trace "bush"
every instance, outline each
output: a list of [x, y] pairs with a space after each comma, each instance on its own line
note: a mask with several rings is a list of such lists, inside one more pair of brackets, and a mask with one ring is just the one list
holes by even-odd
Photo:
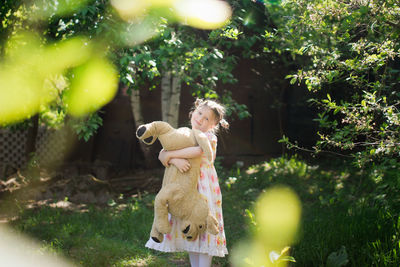
[[[242, 225], [251, 225], [251, 219], [249, 215], [253, 214], [254, 205], [259, 195], [267, 189], [275, 185], [281, 184], [289, 186], [297, 193], [302, 202], [303, 208], [301, 227], [296, 243], [292, 246], [292, 255], [297, 262], [296, 266], [324, 266], [335, 257], [346, 255], [346, 259], [351, 266], [394, 266], [400, 263], [399, 255], [400, 225], [398, 210], [398, 194], [387, 194], [384, 184], [399, 180], [397, 175], [389, 168], [359, 170], [353, 166], [339, 161], [335, 162], [329, 161], [328, 165], [311, 165], [296, 157], [282, 157], [249, 167], [245, 172], [239, 169], [231, 170], [231, 176], [224, 180], [225, 187], [224, 194], [224, 210], [228, 238], [250, 238], [252, 234], [251, 228]], [[246, 213], [246, 208], [252, 212]]]

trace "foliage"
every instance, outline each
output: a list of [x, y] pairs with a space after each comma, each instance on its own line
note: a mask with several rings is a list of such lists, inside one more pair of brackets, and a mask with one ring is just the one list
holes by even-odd
[[[324, 266], [335, 263], [342, 264], [347, 260], [349, 266], [398, 265], [400, 260], [398, 256], [399, 250], [398, 243], [400, 239], [398, 205], [398, 192], [386, 195], [387, 190], [381, 188], [380, 194], [374, 193], [376, 187], [380, 187], [379, 176], [383, 177], [387, 181], [398, 181], [398, 175], [385, 168], [379, 175], [374, 169], [366, 169], [362, 171], [341, 161], [329, 160], [318, 165], [309, 163], [296, 157], [282, 157], [252, 166], [246, 170], [237, 168], [231, 170], [226, 176], [223, 189], [224, 203], [224, 216], [228, 240], [243, 240], [251, 237], [253, 230], [256, 226], [254, 205], [260, 195], [267, 190], [278, 185], [290, 186], [301, 199], [303, 210], [300, 232], [297, 237], [295, 244], [291, 246], [291, 255], [296, 261], [296, 266]], [[243, 229], [239, 236], [229, 225], [234, 224], [236, 229]]]
[[265, 28], [264, 41], [265, 39], [264, 52], [277, 54], [282, 61], [290, 59], [291, 65], [297, 67], [297, 72], [287, 76], [292, 84], [303, 84], [316, 96], [309, 101], [320, 110], [317, 119], [321, 128], [318, 132], [320, 138], [315, 147], [316, 152], [325, 149], [347, 152], [351, 154], [359, 166], [363, 166], [367, 163], [385, 158], [390, 158], [398, 154], [399, 132], [399, 122], [400, 114], [398, 108], [400, 96], [397, 92], [399, 88], [399, 51], [400, 17], [398, 16], [400, 8], [398, 2], [377, 0], [367, 1], [315, 1], [291, 0], [275, 4], [266, 3], [266, 7], [276, 27]]
[[262, 28], [268, 23], [259, 4], [249, 0], [243, 1], [228, 1], [232, 7], [233, 13], [230, 22], [223, 27], [207, 31], [194, 29], [183, 25], [171, 24], [168, 18], [152, 22], [158, 34], [141, 45], [116, 51], [114, 60], [119, 67], [122, 82], [129, 87], [129, 90], [138, 90], [144, 87], [152, 90], [158, 85], [164, 72], [171, 70], [177, 76], [190, 88], [193, 96], [211, 98], [217, 98], [227, 106], [228, 117], [236, 115], [240, 120], [250, 116], [246, 106], [237, 102], [231, 95], [229, 88], [229, 84], [237, 82], [237, 78], [233, 74], [233, 70], [237, 66], [239, 58], [262, 58], [259, 49], [262, 42]]
[[326, 266], [329, 267], [336, 267], [345, 266], [348, 262], [346, 249], [343, 245], [340, 250], [337, 252], [332, 252], [328, 257]]
[[[7, 124], [22, 121], [39, 112], [43, 122], [57, 127], [67, 116], [78, 117], [90, 116], [113, 98], [118, 85], [116, 69], [124, 60], [117, 60], [115, 65], [111, 63], [110, 58], [116, 59], [121, 54], [135, 46], [160, 33], [158, 25], [168, 28], [167, 23], [185, 23], [193, 39], [195, 31], [188, 26], [209, 30], [223, 26], [231, 14], [229, 5], [225, 2], [212, 0], [199, 2], [193, 1], [182, 2], [178, 1], [137, 1], [133, 7], [127, 1], [87, 0], [55, 1], [7, 1], [1, 8], [1, 18], [3, 28], [0, 53], [5, 62], [15, 62], [10, 66], [6, 65], [0, 76], [3, 86], [0, 91], [4, 102], [13, 96], [6, 91], [10, 85], [21, 91], [17, 100], [2, 103], [0, 113], [11, 114], [10, 116], [2, 116], [0, 123]], [[54, 88], [41, 88], [47, 86], [54, 76], [67, 78], [68, 82], [64, 89], [67, 93], [56, 93]], [[19, 36], [26, 31], [30, 31], [34, 36], [21, 41]], [[24, 64], [14, 58], [31, 62], [29, 71], [23, 69]], [[210, 16], [203, 16], [208, 8], [216, 11]], [[177, 45], [169, 47], [168, 53], [174, 51]], [[84, 131], [97, 129], [89, 126]], [[35, 95], [34, 99], [26, 97], [30, 94]], [[202, 58], [209, 56], [203, 52]], [[210, 60], [205, 60], [204, 64], [209, 64]], [[151, 60], [145, 64], [154, 64]], [[123, 82], [127, 75], [122, 75]], [[86, 120], [79, 120], [80, 124]], [[130, 60], [128, 65], [134, 61]], [[77, 129], [81, 128], [78, 124]]]
[[[5, 29], [1, 44], [2, 69], [0, 76], [2, 83], [0, 90], [2, 102], [0, 113], [2, 114], [1, 125], [8, 125], [22, 122], [39, 112], [41, 123], [54, 128], [60, 128], [69, 116], [78, 117], [95, 111], [110, 100], [114, 95], [116, 87], [116, 74], [112, 65], [108, 63], [104, 52], [100, 53], [90, 40], [80, 36], [64, 33], [62, 17], [68, 17], [87, 4], [87, 1], [69, 1], [68, 3], [55, 1], [29, 1], [17, 1], [13, 5], [9, 0], [2, 7], [2, 22]], [[60, 23], [59, 27], [54, 27], [54, 21]], [[80, 20], [76, 19], [74, 23], [79, 24]]]
[[[331, 160], [325, 168], [330, 172], [323, 171], [319, 166], [315, 170], [310, 166], [299, 165], [297, 169], [307, 182], [315, 181], [314, 185], [307, 186], [308, 192], [287, 180], [302, 196], [305, 209], [304, 233], [298, 246], [294, 248], [295, 258], [301, 266], [305, 260], [295, 254], [304, 252], [309, 257], [316, 257], [312, 264], [323, 265], [327, 255], [331, 255], [331, 261], [346, 262], [345, 251], [350, 265], [396, 265], [398, 258], [398, 197], [399, 189], [398, 176], [395, 172], [399, 165], [398, 160], [399, 126], [398, 122], [399, 86], [398, 74], [399, 70], [399, 4], [395, 1], [306, 1], [290, 0], [272, 4], [265, 1], [265, 11], [273, 22], [265, 30], [263, 37], [265, 41], [264, 52], [268, 55], [274, 55], [278, 61], [296, 70], [287, 76], [293, 86], [305, 86], [314, 97], [308, 102], [319, 110], [315, 120], [319, 123], [318, 140], [312, 152], [328, 152], [336, 155], [351, 156], [354, 167], [336, 165]], [[357, 236], [357, 244], [347, 243], [345, 238], [339, 239], [328, 233], [333, 229], [338, 236]], [[290, 147], [303, 149], [295, 142], [290, 141], [284, 136], [281, 141]], [[325, 248], [319, 251], [305, 246], [306, 242], [312, 242], [316, 246]], [[386, 235], [380, 229], [384, 229], [392, 235], [392, 239]], [[288, 169], [286, 164], [281, 166], [282, 171]], [[377, 255], [369, 260], [365, 255]], [[370, 233], [370, 236], [363, 235], [362, 232]], [[318, 228], [321, 233], [316, 233], [314, 229]], [[318, 200], [319, 206], [311, 200]], [[381, 246], [382, 239], [387, 241]], [[272, 176], [275, 172], [268, 171]], [[338, 172], [332, 171], [336, 167]]]
[[155, 88], [160, 83], [162, 74], [170, 71], [185, 84], [190, 87], [191, 92], [193, 96], [209, 98], [220, 98], [223, 103], [230, 106], [231, 113], [238, 113], [241, 118], [249, 115], [245, 106], [238, 103], [230, 97], [224, 97], [229, 93], [229, 89], [221, 90], [222, 99], [216, 91], [217, 86], [225, 87], [224, 84], [235, 83], [236, 79], [232, 73], [237, 61], [237, 56], [231, 53], [224, 47], [224, 43], [230, 43], [229, 39], [234, 39], [233, 34], [224, 34], [230, 30], [228, 26], [222, 30], [214, 30], [210, 32], [196, 30], [186, 26], [178, 25], [171, 25], [166, 18], [157, 23], [157, 29], [158, 35], [142, 45], [139, 45], [132, 48], [122, 50], [117, 52], [116, 59], [120, 67], [121, 77], [121, 81], [128, 86], [129, 90], [138, 90], [146, 86], [151, 90]]
[[70, 122], [71, 124], [72, 129], [74, 129], [79, 139], [83, 139], [84, 141], [88, 141], [102, 124], [102, 119], [99, 115], [99, 111], [98, 113], [93, 113], [86, 117], [76, 119]]

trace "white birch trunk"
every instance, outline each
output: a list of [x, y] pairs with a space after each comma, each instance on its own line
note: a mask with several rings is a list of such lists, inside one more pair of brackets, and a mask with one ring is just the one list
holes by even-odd
[[169, 71], [165, 71], [162, 75], [161, 86], [161, 111], [162, 115], [161, 117], [163, 121], [168, 122], [168, 114], [170, 101], [171, 95], [171, 71], [167, 70]]
[[174, 75], [172, 78], [171, 87], [171, 94], [169, 107], [168, 116], [168, 121], [173, 127], [177, 128], [179, 123], [179, 109], [180, 105], [181, 85], [181, 81], [180, 77]]
[[162, 114], [162, 120], [167, 122], [171, 124], [171, 126], [177, 128], [179, 123], [179, 109], [180, 105], [181, 85], [181, 81], [179, 76], [173, 75], [171, 71], [166, 71], [163, 75], [161, 83], [161, 98], [162, 104], [161, 102]]
[[[136, 128], [135, 131], [136, 133], [136, 129], [141, 125], [144, 124], [144, 120], [141, 108], [140, 94], [140, 90], [132, 90], [131, 97], [130, 96], [131, 104], [131, 108], [135, 123]], [[145, 163], [148, 168], [154, 166], [155, 162], [151, 153], [150, 147], [139, 141], [139, 145], [142, 152], [143, 152], [144, 156]]]
[[140, 91], [138, 90], [132, 90], [131, 97], [130, 96], [131, 102], [131, 106], [132, 112], [134, 119], [136, 127], [137, 127], [140, 125], [144, 124], [144, 121], [141, 109], [140, 96]]

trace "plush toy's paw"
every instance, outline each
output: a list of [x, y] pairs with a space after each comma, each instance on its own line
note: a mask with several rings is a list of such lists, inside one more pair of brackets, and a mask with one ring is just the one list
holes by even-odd
[[150, 234], [151, 237], [153, 241], [157, 242], [155, 243], [159, 243], [163, 242], [164, 235], [156, 230], [157, 229], [152, 229], [151, 233]]
[[195, 238], [193, 236], [193, 233], [194, 235], [193, 231], [189, 231], [191, 230], [191, 226], [189, 223], [189, 226], [188, 224], [186, 228], [185, 226], [185, 228], [182, 232], [188, 241], [193, 241], [197, 238], [197, 234]]
[[214, 216], [209, 215], [207, 219], [207, 231], [212, 234], [215, 235], [219, 233], [219, 229], [218, 228], [219, 224], [217, 220]]
[[136, 134], [139, 139], [145, 132], [146, 130], [146, 127], [144, 126], [140, 126], [137, 130]]
[[183, 231], [181, 231], [185, 234], [187, 234], [188, 233], [190, 229], [190, 225], [187, 225]]
[[183, 226], [181, 229], [182, 232], [187, 241], [195, 241], [199, 235], [199, 230], [198, 232], [197, 226], [189, 223], [183, 223], [182, 226]]
[[187, 241], [194, 241], [198, 238], [193, 239], [193, 237], [192, 236], [188, 236], [186, 237]]
[[145, 143], [145, 144], [150, 145], [154, 143], [156, 139], [154, 136], [149, 136], [145, 138], [144, 136], [147, 130], [146, 126], [144, 125], [140, 125], [142, 126], [139, 126], [136, 132], [136, 136]]
[[151, 236], [152, 240], [157, 243], [159, 243], [163, 242], [163, 236], [164, 238], [163, 234], [160, 234], [156, 236]]

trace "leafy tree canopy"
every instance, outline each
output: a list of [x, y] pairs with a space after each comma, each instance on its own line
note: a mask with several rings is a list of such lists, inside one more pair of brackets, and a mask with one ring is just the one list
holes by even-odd
[[[1, 8], [1, 18], [3, 27], [1, 43], [1, 54], [5, 68], [0, 76], [3, 86], [0, 91], [4, 94], [1, 111], [3, 125], [21, 121], [38, 112], [42, 114], [43, 121], [53, 124], [61, 123], [67, 114], [79, 120], [100, 121], [89, 117], [96, 116], [95, 111], [112, 99], [118, 84], [119, 76], [118, 70], [129, 69], [133, 62], [132, 57], [138, 57], [144, 65], [151, 66], [146, 78], [156, 77], [158, 72], [150, 69], [156, 66], [168, 66], [172, 61], [166, 58], [154, 61], [154, 57], [175, 57], [180, 59], [176, 63], [184, 65], [174, 70], [183, 71], [189, 65], [191, 60], [201, 58], [206, 62], [209, 51], [199, 48], [189, 52], [184, 43], [191, 39], [181, 41], [175, 38], [167, 23], [182, 23], [205, 30], [210, 30], [224, 25], [231, 14], [231, 9], [226, 2], [210, 0], [201, 2], [191, 1], [135, 1], [134, 5], [129, 1], [86, 0], [54, 1], [5, 1]], [[163, 47], [149, 57], [145, 46], [134, 48], [144, 42], [157, 36], [163, 36], [169, 39], [170, 43], [159, 40], [157, 44], [164, 43]], [[203, 82], [213, 83], [215, 75], [208, 78], [204, 75]], [[221, 57], [221, 52], [213, 51], [213, 57]], [[15, 91], [14, 101], [8, 101], [11, 97], [10, 91]], [[25, 62], [29, 62], [28, 71], [22, 67]], [[232, 79], [226, 71], [224, 79]], [[130, 53], [134, 51], [143, 51], [143, 53]], [[192, 72], [198, 72], [197, 68], [192, 68]], [[140, 83], [140, 79], [135, 78], [136, 83]], [[36, 96], [32, 100], [28, 95]], [[129, 79], [125, 74], [122, 79]], [[125, 55], [131, 57], [127, 61]]]
[[297, 66], [297, 72], [286, 76], [294, 84], [303, 84], [316, 96], [309, 101], [320, 110], [317, 119], [321, 128], [318, 133], [320, 138], [315, 147], [316, 151], [326, 150], [349, 152], [360, 166], [376, 160], [389, 160], [398, 156], [399, 150], [400, 133], [399, 92], [399, 61], [400, 7], [398, 1], [371, 0], [367, 1], [318, 1], [289, 0], [275, 4], [266, 2], [265, 7], [276, 27], [266, 27], [263, 37], [265, 41], [264, 49], [265, 53], [273, 53], [281, 58], [290, 59], [292, 66]]

